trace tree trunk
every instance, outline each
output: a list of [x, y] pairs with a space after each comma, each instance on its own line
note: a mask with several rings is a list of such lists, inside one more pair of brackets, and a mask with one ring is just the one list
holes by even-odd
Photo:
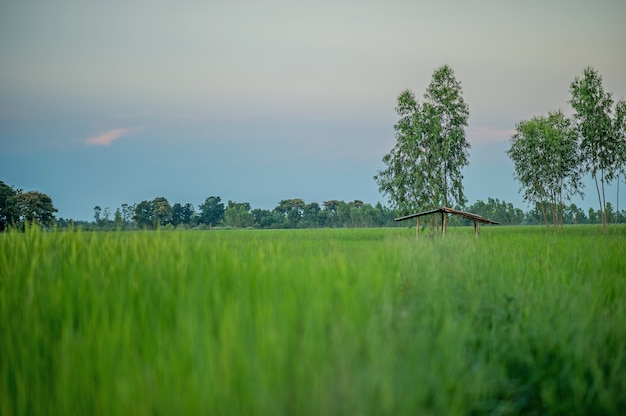
[[563, 229], [564, 223], [564, 212], [563, 195], [562, 191], [563, 187], [563, 182], [561, 179], [561, 185], [560, 189], [558, 193], [559, 199], [559, 203], [560, 223], [560, 228]]
[[[601, 217], [604, 218], [604, 212], [602, 202], [601, 195], [598, 183], [597, 176], [594, 174], [592, 174], [593, 177], [595, 182], [598, 198], [599, 203], [601, 212]], [[603, 223], [604, 225], [604, 221], [603, 219]]]
[[548, 223], [547, 215], [544, 202], [541, 202], [540, 205], [544, 219], [544, 221], [546, 225], [547, 229], [549, 229], [549, 221]]
[[604, 171], [603, 169], [601, 170], [602, 174], [601, 180], [602, 190], [602, 213], [603, 229], [605, 233], [607, 230], [606, 206], [606, 202], [604, 180]]
[[619, 179], [620, 175], [618, 172], [617, 177], [617, 199], [616, 203], [617, 207], [615, 209], [615, 230], [617, 230], [617, 223], [619, 219]]

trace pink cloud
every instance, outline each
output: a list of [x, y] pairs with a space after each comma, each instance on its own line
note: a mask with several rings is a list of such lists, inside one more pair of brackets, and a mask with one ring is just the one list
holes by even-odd
[[139, 130], [137, 128], [121, 128], [117, 129], [113, 129], [95, 136], [90, 137], [84, 140], [85, 144], [89, 145], [98, 146], [109, 146], [114, 141], [126, 136], [133, 131]]

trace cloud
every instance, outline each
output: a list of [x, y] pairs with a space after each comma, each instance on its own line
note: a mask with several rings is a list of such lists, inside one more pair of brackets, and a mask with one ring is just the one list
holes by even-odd
[[90, 137], [84, 140], [85, 145], [97, 146], [108, 146], [112, 144], [112, 142], [126, 136], [132, 132], [141, 129], [139, 128], [120, 128], [116, 129], [113, 129], [95, 136]]

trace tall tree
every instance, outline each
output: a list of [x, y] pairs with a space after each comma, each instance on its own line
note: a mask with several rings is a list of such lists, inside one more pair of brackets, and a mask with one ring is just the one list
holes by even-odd
[[434, 72], [432, 81], [427, 90], [423, 107], [431, 140], [430, 152], [434, 154], [435, 174], [439, 178], [435, 183], [439, 192], [436, 196], [439, 204], [446, 206], [460, 205], [464, 206], [467, 201], [464, 195], [463, 190], [461, 169], [469, 164], [469, 151], [470, 146], [465, 137], [465, 128], [468, 124], [469, 108], [462, 96], [462, 90], [460, 82], [456, 80], [453, 70], [449, 66], [445, 65]]
[[[616, 193], [616, 204], [617, 202], [616, 211], [619, 215], [619, 193], [620, 177], [626, 177], [626, 101], [621, 100], [616, 104], [613, 128], [613, 132], [615, 136], [615, 140], [617, 141], [618, 154], [617, 159], [618, 171]], [[616, 215], [616, 225], [620, 216]]]
[[575, 131], [571, 127], [569, 121], [560, 110], [555, 112], [550, 112], [547, 117], [535, 117], [530, 120], [517, 123], [516, 132], [511, 138], [510, 147], [506, 152], [514, 164], [516, 179], [520, 182], [524, 199], [528, 202], [540, 205], [547, 226], [549, 225], [548, 210], [553, 224], [556, 230], [558, 224], [563, 224], [563, 201], [577, 194], [582, 194], [582, 185], [579, 155]]
[[570, 86], [571, 100], [569, 101], [574, 110], [574, 114], [586, 171], [592, 174], [596, 187], [603, 226], [606, 232], [606, 207], [605, 184], [610, 184], [616, 177], [619, 170], [619, 144], [615, 130], [616, 123], [612, 120], [613, 106], [613, 100], [611, 94], [604, 91], [601, 77], [594, 68], [588, 67], [583, 72], [582, 78], [577, 76]]
[[96, 226], [100, 226], [102, 221], [101, 217], [102, 209], [99, 205], [96, 205], [94, 208], [94, 219]]
[[468, 124], [469, 108], [462, 96], [461, 84], [456, 79], [453, 71], [449, 66], [445, 65], [436, 70], [426, 91], [422, 105], [417, 101], [412, 91], [407, 89], [398, 96], [396, 111], [400, 118], [394, 127], [396, 132], [396, 146], [382, 159], [387, 168], [378, 172], [375, 178], [380, 191], [388, 196], [391, 205], [404, 212], [434, 208], [438, 206], [463, 206], [467, 203], [463, 190], [461, 169], [469, 164], [469, 144], [465, 137], [465, 128]]
[[27, 224], [37, 224], [41, 226], [52, 226], [55, 220], [54, 213], [58, 211], [54, 206], [51, 197], [44, 193], [33, 191], [18, 194], [13, 197], [22, 223]]

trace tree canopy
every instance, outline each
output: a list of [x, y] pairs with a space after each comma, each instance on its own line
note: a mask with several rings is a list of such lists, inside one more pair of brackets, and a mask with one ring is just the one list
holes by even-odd
[[400, 118], [394, 127], [396, 132], [396, 146], [382, 158], [387, 167], [374, 177], [382, 193], [387, 195], [391, 204], [402, 212], [425, 210], [440, 206], [464, 205], [467, 201], [463, 189], [461, 169], [469, 164], [469, 144], [465, 137], [465, 128], [468, 124], [469, 108], [462, 96], [461, 84], [456, 79], [453, 71], [449, 66], [445, 65], [434, 71], [431, 82], [424, 95], [424, 102], [420, 104], [411, 90], [404, 90], [398, 97], [396, 111]]
[[199, 206], [200, 212], [200, 218], [202, 223], [212, 226], [216, 225], [223, 219], [225, 210], [224, 205], [221, 201], [221, 198], [218, 196], [212, 196], [207, 198], [206, 198], [205, 202]]
[[605, 184], [610, 184], [623, 170], [626, 163], [625, 136], [625, 120], [626, 104], [621, 100], [615, 107], [611, 93], [605, 92], [602, 82], [602, 78], [596, 69], [589, 67], [583, 71], [583, 77], [576, 77], [570, 86], [571, 100], [569, 101], [574, 111], [573, 117], [578, 134], [585, 170], [590, 173], [595, 183], [602, 217], [602, 223], [605, 229], [607, 224]]
[[516, 127], [516, 133], [512, 136], [509, 149], [507, 153], [514, 165], [516, 179], [520, 182], [524, 200], [532, 204], [537, 204], [541, 206], [546, 224], [548, 224], [547, 202], [550, 207], [550, 216], [555, 228], [563, 222], [563, 202], [575, 194], [582, 194], [582, 173], [580, 167], [580, 155], [575, 132], [571, 127], [570, 120], [560, 111], [550, 112], [547, 117], [534, 117], [530, 120], [519, 122]]
[[58, 211], [54, 206], [52, 199], [47, 194], [35, 191], [22, 192], [22, 190], [17, 190], [0, 181], [0, 232], [10, 226], [22, 227], [26, 225], [36, 225], [44, 227], [49, 227], [54, 225], [55, 219], [54, 213]]
[[13, 186], [9, 186], [0, 180], [0, 231], [6, 230], [4, 229], [19, 222], [19, 212], [14, 199], [22, 190], [16, 190]]

